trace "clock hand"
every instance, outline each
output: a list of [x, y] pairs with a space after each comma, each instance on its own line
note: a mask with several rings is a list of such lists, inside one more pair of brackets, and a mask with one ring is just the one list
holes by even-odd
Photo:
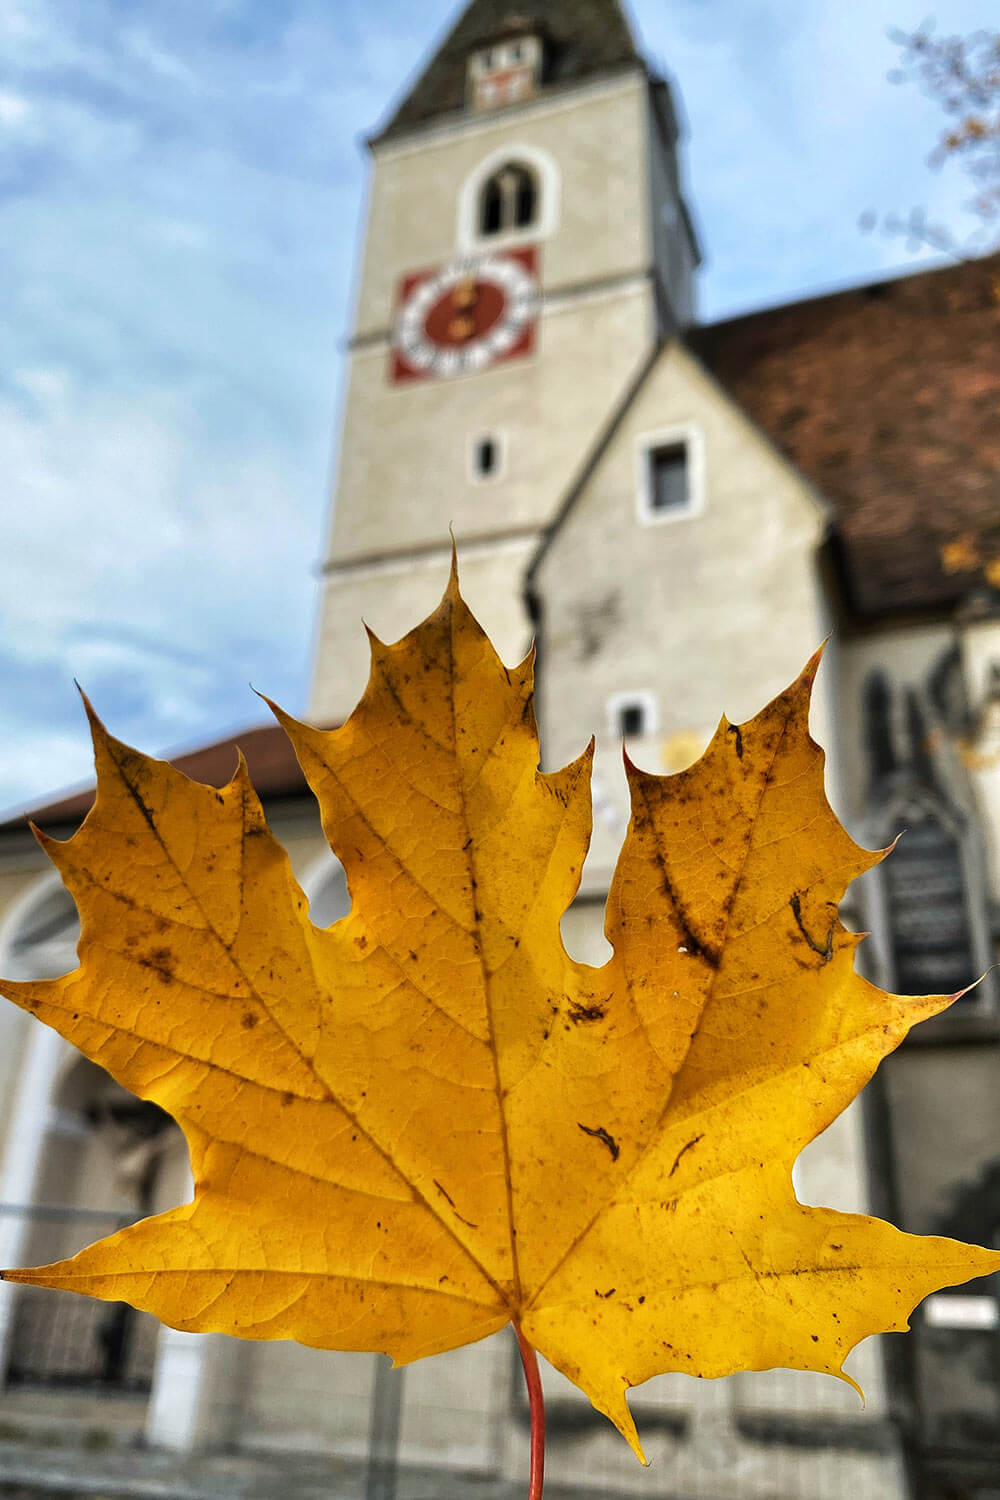
[[448, 337], [457, 342], [465, 341], [474, 336], [476, 329], [475, 309], [479, 299], [479, 288], [474, 278], [467, 278], [456, 284], [452, 294], [452, 304], [456, 314], [451, 318], [447, 329]]

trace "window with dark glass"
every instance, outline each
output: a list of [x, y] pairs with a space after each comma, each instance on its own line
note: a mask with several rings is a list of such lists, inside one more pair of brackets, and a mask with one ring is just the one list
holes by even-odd
[[535, 204], [536, 192], [534, 180], [531, 174], [520, 169], [517, 174], [517, 183], [514, 201], [514, 218], [516, 228], [530, 225], [535, 216]]
[[485, 184], [481, 198], [480, 231], [484, 236], [499, 233], [502, 227], [502, 201], [499, 181], [497, 177], [493, 177]]
[[474, 466], [477, 477], [488, 478], [495, 475], [498, 465], [499, 457], [497, 440], [493, 437], [487, 436], [476, 441], [474, 449]]
[[481, 235], [487, 236], [530, 226], [537, 219], [538, 193], [535, 176], [528, 168], [516, 163], [507, 163], [488, 179], [481, 190], [479, 222]]
[[906, 834], [885, 865], [885, 888], [893, 957], [895, 987], [903, 994], [954, 993], [966, 988], [976, 975], [977, 965], [967, 903], [966, 886], [958, 837], [931, 809], [923, 810], [923, 817], [914, 809], [907, 821]]
[[685, 509], [690, 503], [689, 468], [687, 446], [683, 441], [651, 449], [649, 456], [649, 506], [652, 513], [661, 514]]
[[628, 738], [638, 736], [644, 733], [646, 722], [645, 705], [638, 701], [622, 703], [617, 710], [618, 731], [620, 738]]

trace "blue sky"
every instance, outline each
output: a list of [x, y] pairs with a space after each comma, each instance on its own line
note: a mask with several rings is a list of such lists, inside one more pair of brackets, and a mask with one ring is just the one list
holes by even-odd
[[[89, 777], [89, 748], [72, 678], [79, 678], [116, 734], [154, 752], [205, 742], [262, 717], [250, 681], [298, 713], [305, 709], [334, 434], [365, 172], [361, 138], [380, 120], [457, 7], [446, 0], [156, 0], [6, 0], [0, 14], [0, 417], [3, 545], [0, 549], [0, 809], [16, 810]], [[915, 89], [885, 82], [896, 55], [886, 31], [925, 19], [907, 0], [634, 0], [632, 13], [648, 55], [678, 81], [688, 123], [687, 182], [708, 256], [701, 286], [702, 315], [713, 318], [877, 276], [919, 262], [901, 241], [858, 232], [860, 213], [922, 206], [958, 233], [972, 226], [962, 177], [925, 167], [940, 115]], [[939, 28], [963, 31], [991, 24], [990, 0], [952, 0]]]

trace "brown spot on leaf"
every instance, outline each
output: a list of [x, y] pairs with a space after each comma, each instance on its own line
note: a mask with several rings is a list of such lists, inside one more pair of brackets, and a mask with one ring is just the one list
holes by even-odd
[[591, 1137], [600, 1140], [608, 1149], [614, 1161], [618, 1160], [620, 1149], [616, 1141], [604, 1127], [597, 1127], [591, 1128], [581, 1123], [577, 1126], [582, 1132]]
[[825, 964], [833, 958], [833, 946], [834, 924], [831, 923], [824, 945], [820, 945], [810, 934], [803, 923], [800, 898], [798, 893], [794, 892], [790, 899], [790, 905], [800, 932], [810, 949], [819, 956]]
[[174, 977], [175, 961], [172, 951], [166, 947], [160, 947], [153, 950], [149, 954], [138, 959], [139, 965], [155, 972], [160, 979], [165, 982], [171, 981]]
[[452, 1197], [438, 1180], [434, 1179], [434, 1184], [449, 1204], [458, 1219], [469, 1227], [474, 1229], [478, 1228], [478, 1225], [464, 1217], [458, 1210]]
[[598, 1021], [606, 1015], [607, 1002], [585, 1006], [576, 1002], [570, 1002], [569, 1019], [576, 1024]]
[[703, 1137], [703, 1133], [697, 1135], [690, 1140], [681, 1148], [676, 1157], [669, 1173], [667, 1177], [672, 1177], [676, 1171], [684, 1155], [698, 1143]]

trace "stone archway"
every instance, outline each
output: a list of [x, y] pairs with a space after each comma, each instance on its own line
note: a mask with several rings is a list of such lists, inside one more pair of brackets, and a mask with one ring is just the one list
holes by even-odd
[[[0, 1171], [0, 1264], [38, 1264], [63, 1256], [137, 1218], [184, 1200], [190, 1192], [187, 1152], [181, 1133], [162, 1112], [132, 1096], [48, 1027], [32, 1022], [23, 1047]], [[75, 1381], [107, 1390], [137, 1390], [162, 1384], [163, 1339], [154, 1320], [69, 1294], [0, 1284], [0, 1378], [71, 1386]], [[0, 933], [0, 972], [17, 979], [53, 978], [74, 968], [79, 930], [75, 904], [53, 873], [37, 881], [9, 911]]]
[[[177, 1132], [173, 1122], [154, 1105], [136, 1099], [91, 1061], [71, 1054], [51, 1096], [37, 1162], [33, 1198], [22, 1206], [23, 1231], [22, 1258], [26, 1264], [41, 1264], [62, 1258], [165, 1205], [159, 1178], [161, 1163]], [[7, 1347], [7, 1382], [47, 1387], [99, 1388], [106, 1392], [135, 1393], [149, 1390], [156, 1358], [157, 1326], [155, 1320], [122, 1304], [109, 1304], [43, 1288], [21, 1287], [15, 1295]]]

